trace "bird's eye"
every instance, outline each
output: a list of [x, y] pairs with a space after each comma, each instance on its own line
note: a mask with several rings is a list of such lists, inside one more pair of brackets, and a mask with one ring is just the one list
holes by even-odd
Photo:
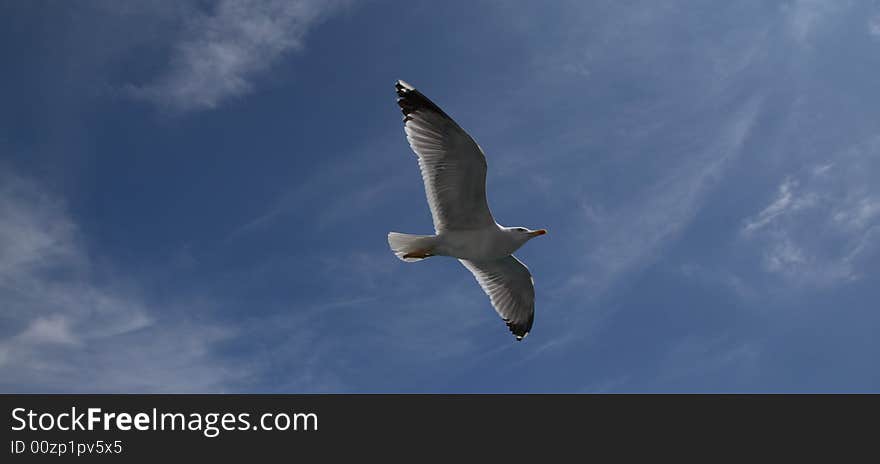
[[525, 228], [519, 227], [521, 228], [516, 229], [521, 232], [525, 232], [526, 230]]

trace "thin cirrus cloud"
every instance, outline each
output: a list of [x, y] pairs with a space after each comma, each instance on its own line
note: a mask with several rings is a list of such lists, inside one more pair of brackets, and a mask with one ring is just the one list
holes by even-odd
[[870, 35], [876, 38], [880, 38], [880, 14], [871, 18], [868, 22], [868, 31]]
[[744, 104], [718, 131], [717, 139], [710, 144], [700, 156], [694, 156], [646, 191], [644, 197], [639, 197], [639, 205], [624, 209], [625, 215], [593, 219], [592, 226], [599, 229], [599, 241], [587, 255], [594, 272], [588, 280], [576, 274], [576, 280], [595, 282], [593, 290], [599, 293], [624, 273], [646, 266], [664, 244], [673, 239], [691, 220], [703, 204], [706, 194], [723, 174], [723, 169], [740, 155], [756, 119], [760, 113], [762, 99], [755, 97]]
[[[137, 286], [129, 282], [98, 283], [91, 277], [95, 262], [82, 242], [78, 228], [61, 200], [34, 181], [6, 172], [0, 178], [0, 304], [3, 310], [0, 314], [0, 368], [5, 373], [0, 380], [0, 387], [5, 391], [117, 391], [193, 391], [222, 389], [237, 377], [236, 371], [220, 366], [211, 351], [213, 345], [230, 337], [230, 330], [214, 325], [195, 325], [166, 317], [129, 289]], [[189, 375], [178, 375], [184, 369]]]
[[778, 195], [775, 200], [771, 203], [754, 218], [746, 221], [743, 229], [743, 233], [750, 234], [765, 227], [781, 215], [802, 209], [810, 206], [817, 200], [814, 194], [796, 197], [794, 193], [798, 186], [798, 181], [787, 177], [778, 188]]
[[823, 26], [824, 22], [828, 17], [844, 10], [847, 2], [831, 2], [820, 0], [795, 0], [794, 2], [783, 4], [782, 9], [785, 15], [787, 24], [787, 30], [791, 37], [798, 43], [802, 45], [807, 45], [817, 31]]
[[253, 90], [253, 80], [266, 72], [288, 52], [302, 49], [304, 38], [310, 28], [330, 13], [340, 8], [344, 2], [335, 0], [324, 1], [310, 0], [222, 0], [210, 9], [184, 21], [186, 25], [177, 43], [173, 46], [168, 69], [152, 82], [130, 88], [131, 96], [153, 102], [161, 107], [181, 112], [212, 109], [228, 99], [245, 95]]
[[872, 139], [833, 155], [834, 162], [815, 166], [796, 175], [788, 175], [780, 185], [776, 196], [763, 210], [745, 221], [741, 231], [743, 236], [749, 243], [762, 245], [762, 262], [765, 270], [782, 276], [793, 283], [820, 285], [830, 285], [860, 278], [869, 258], [877, 253], [876, 243], [880, 229], [880, 193], [871, 174], [878, 169], [877, 149], [880, 144], [877, 139]]

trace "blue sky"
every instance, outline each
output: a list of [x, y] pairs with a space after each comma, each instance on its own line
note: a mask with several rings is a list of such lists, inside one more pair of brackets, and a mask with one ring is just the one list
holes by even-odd
[[[15, 392], [874, 392], [880, 388], [878, 286], [880, 247], [880, 117], [875, 76], [880, 72], [880, 6], [870, 1], [472, 2], [237, 1], [97, 2], [3, 2], [0, 10], [0, 391]], [[393, 89], [396, 78], [409, 81], [441, 106], [475, 137], [487, 153], [489, 202], [499, 223], [551, 230], [517, 252], [536, 277], [537, 307], [533, 333], [516, 344], [469, 273], [454, 260], [437, 258], [414, 264], [400, 263], [387, 248], [386, 232], [429, 233], [432, 227], [415, 158], [406, 143]]]

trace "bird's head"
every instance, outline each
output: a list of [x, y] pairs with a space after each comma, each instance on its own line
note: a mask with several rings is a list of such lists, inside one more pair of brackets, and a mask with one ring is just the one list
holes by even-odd
[[509, 233], [513, 234], [517, 239], [523, 243], [535, 237], [546, 234], [548, 230], [544, 229], [533, 230], [523, 227], [512, 227], [508, 229]]

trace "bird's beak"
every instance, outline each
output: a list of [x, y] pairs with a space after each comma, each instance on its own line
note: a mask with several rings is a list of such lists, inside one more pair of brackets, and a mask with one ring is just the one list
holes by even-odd
[[547, 234], [547, 230], [545, 229], [539, 229], [528, 234], [532, 237], [534, 237], [542, 235]]

